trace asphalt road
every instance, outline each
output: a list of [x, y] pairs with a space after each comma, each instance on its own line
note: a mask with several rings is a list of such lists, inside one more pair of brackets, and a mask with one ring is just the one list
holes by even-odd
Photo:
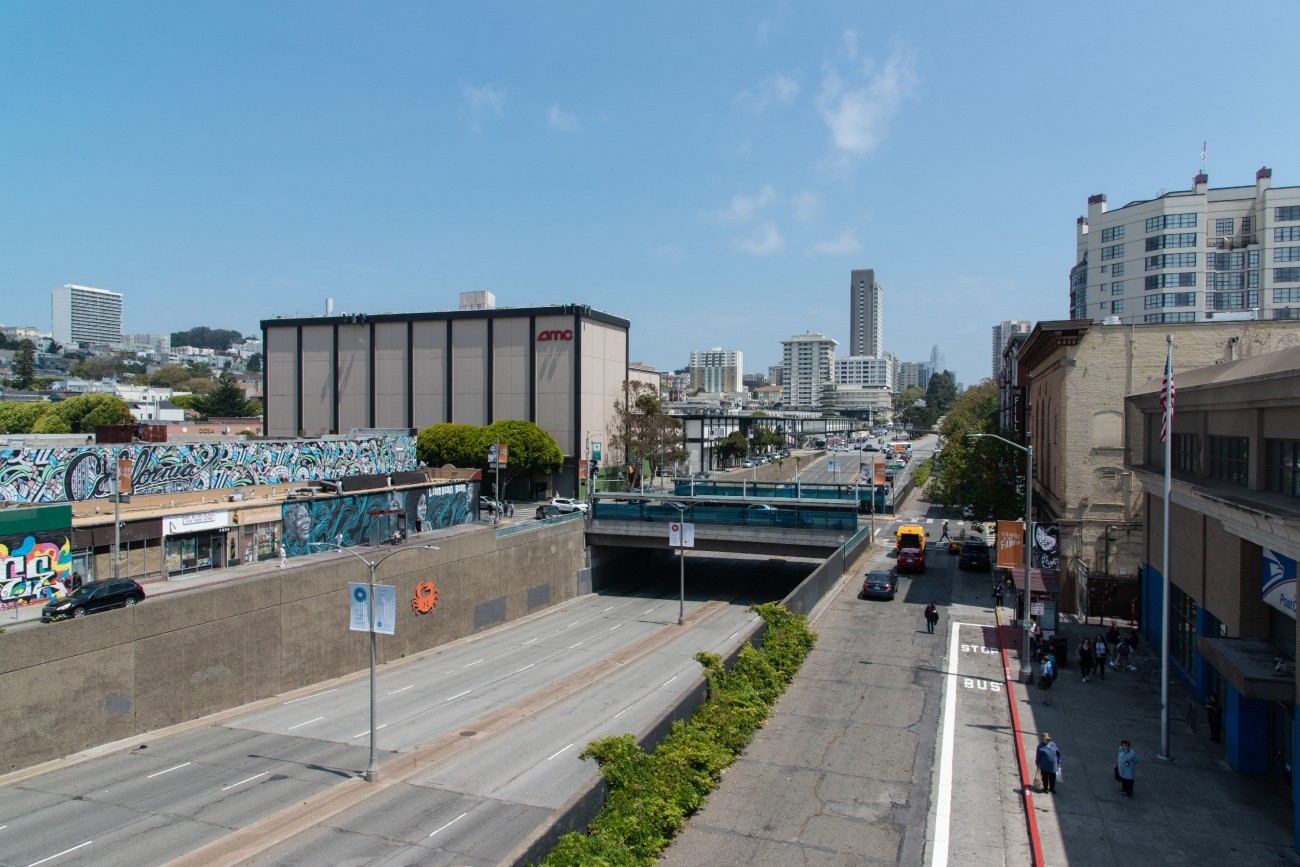
[[746, 610], [751, 602], [782, 597], [815, 563], [702, 555], [688, 560], [687, 629], [678, 628], [677, 568], [648, 576], [642, 592], [588, 596], [478, 636], [381, 668], [377, 687], [381, 783], [367, 784], [358, 779], [369, 758], [368, 679], [364, 673], [134, 740], [136, 748], [108, 747], [63, 768], [15, 775], [0, 783], [0, 863], [22, 865], [212, 863], [227, 852], [261, 852], [296, 830], [304, 833], [263, 856], [266, 863], [338, 863], [345, 858], [374, 863], [495, 863], [596, 773], [595, 765], [576, 756], [594, 737], [641, 729], [698, 676], [697, 650], [727, 651], [755, 615]]

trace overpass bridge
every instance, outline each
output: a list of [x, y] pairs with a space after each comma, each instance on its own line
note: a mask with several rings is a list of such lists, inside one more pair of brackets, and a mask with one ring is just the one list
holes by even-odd
[[[870, 519], [869, 494], [850, 485], [810, 484], [773, 482], [694, 482], [678, 479], [671, 494], [595, 494], [586, 533], [590, 546], [669, 550], [669, 525], [679, 521], [694, 524], [695, 550], [821, 558], [829, 556], [857, 534]], [[860, 497], [867, 500], [866, 514], [859, 514]]]

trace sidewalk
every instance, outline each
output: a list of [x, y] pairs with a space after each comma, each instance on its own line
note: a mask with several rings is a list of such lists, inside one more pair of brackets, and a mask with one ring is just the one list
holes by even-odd
[[[1160, 677], [1158, 661], [1148, 653], [1139, 671], [1107, 671], [1104, 680], [1094, 674], [1083, 684], [1073, 651], [1081, 637], [1105, 632], [1105, 625], [1063, 621], [1059, 634], [1069, 639], [1069, 667], [1060, 669], [1052, 706], [1047, 706], [1037, 685], [1016, 684], [1013, 689], [1022, 727], [1021, 742], [1031, 768], [1041, 732], [1049, 732], [1061, 751], [1064, 773], [1054, 796], [1031, 794], [1046, 865], [1127, 867], [1149, 864], [1299, 864], [1300, 858], [1293, 843], [1291, 807], [1287, 790], [1273, 780], [1234, 773], [1223, 756], [1223, 745], [1210, 743], [1202, 708], [1195, 707], [1195, 732], [1187, 721], [1190, 694], [1180, 680], [1170, 685], [1170, 762], [1157, 758], [1161, 745]], [[1120, 739], [1128, 739], [1139, 756], [1133, 799], [1123, 798], [1112, 774]], [[1018, 672], [1020, 631], [1003, 626], [1013, 674]]]

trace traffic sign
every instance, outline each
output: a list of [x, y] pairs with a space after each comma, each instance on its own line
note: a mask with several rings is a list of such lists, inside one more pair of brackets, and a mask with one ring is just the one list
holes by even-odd
[[[383, 634], [395, 634], [396, 606], [395, 588], [390, 585], [374, 585], [374, 631]], [[349, 583], [350, 617], [350, 631], [370, 632], [370, 585], [366, 583]]]
[[694, 527], [693, 523], [670, 522], [669, 527], [669, 541], [671, 546], [676, 547], [694, 547], [695, 535]]

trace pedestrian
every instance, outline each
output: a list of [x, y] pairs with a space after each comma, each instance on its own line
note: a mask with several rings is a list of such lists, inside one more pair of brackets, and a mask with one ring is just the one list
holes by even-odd
[[1121, 783], [1122, 797], [1133, 797], [1133, 793], [1135, 773], [1138, 757], [1128, 740], [1121, 740], [1114, 773], [1116, 780]]
[[942, 527], [942, 532], [941, 536], [940, 541], [945, 541], [949, 539], [949, 523], [945, 521]]
[[993, 597], [995, 604], [995, 608], [1000, 609], [1003, 604], [1003, 585], [1000, 580], [993, 586]]
[[1098, 634], [1095, 639], [1093, 644], [1094, 664], [1096, 670], [1101, 680], [1105, 681], [1105, 675], [1109, 651], [1107, 644], [1103, 635]]
[[1045, 698], [1044, 702], [1047, 706], [1051, 706], [1053, 702], [1053, 686], [1056, 676], [1054, 656], [1050, 653], [1043, 656], [1040, 669], [1042, 687], [1045, 691]]
[[1031, 658], [1038, 655], [1038, 646], [1041, 640], [1041, 629], [1036, 616], [1030, 615], [1030, 622], [1029, 632], [1030, 644], [1030, 650]]
[[1136, 666], [1131, 663], [1131, 658], [1132, 650], [1126, 639], [1121, 639], [1116, 648], [1115, 659], [1112, 660], [1112, 670], [1125, 670], [1132, 671], [1136, 670]]
[[514, 507], [512, 501], [507, 501], [506, 506], [506, 516], [512, 518], [514, 515]]
[[83, 580], [81, 573], [78, 571], [73, 571], [71, 579], [71, 590], [75, 590], [82, 586]]
[[1088, 678], [1093, 666], [1093, 641], [1085, 636], [1080, 642], [1077, 649], [1077, 656], [1082, 678], [1082, 682], [1088, 682]]
[[1210, 732], [1210, 740], [1214, 743], [1220, 743], [1221, 739], [1222, 713], [1222, 707], [1217, 695], [1212, 693], [1209, 697], [1205, 705], [1206, 716]]
[[287, 553], [284, 545], [282, 543], [279, 547], [279, 551], [280, 561], [279, 568], [283, 569], [287, 567]]
[[1120, 637], [1120, 633], [1116, 623], [1113, 620], [1110, 628], [1106, 634], [1106, 639], [1108, 644], [1113, 647], [1119, 644]]
[[1036, 752], [1035, 763], [1041, 775], [1043, 791], [1048, 794], [1055, 794], [1057, 778], [1061, 765], [1061, 752], [1048, 733], [1042, 733], [1041, 742]]
[[928, 633], [933, 634], [935, 630], [935, 626], [939, 619], [936, 601], [932, 600], [924, 611], [924, 615], [927, 625], [927, 629]]

